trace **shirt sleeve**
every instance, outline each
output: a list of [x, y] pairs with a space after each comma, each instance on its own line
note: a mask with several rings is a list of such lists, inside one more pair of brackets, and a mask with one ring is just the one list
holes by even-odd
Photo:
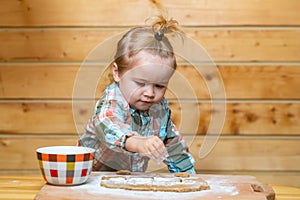
[[179, 133], [176, 127], [173, 123], [171, 119], [171, 111], [169, 108], [167, 111], [167, 124], [166, 129], [167, 135], [164, 141], [166, 148], [168, 152], [169, 156], [165, 162], [167, 164], [168, 168], [171, 173], [182, 172], [189, 172], [187, 173], [195, 174], [194, 165], [195, 162], [192, 156], [189, 152], [188, 148], [183, 138]]
[[92, 120], [91, 124], [94, 128], [96, 135], [99, 139], [102, 142], [109, 148], [116, 151], [122, 151], [122, 152], [126, 151], [124, 141], [125, 143], [126, 138], [138, 133], [133, 132], [130, 124], [127, 124], [126, 121], [129, 120], [125, 108], [124, 110], [124, 105], [116, 100], [106, 100], [108, 101], [97, 102], [95, 110], [95, 114]]

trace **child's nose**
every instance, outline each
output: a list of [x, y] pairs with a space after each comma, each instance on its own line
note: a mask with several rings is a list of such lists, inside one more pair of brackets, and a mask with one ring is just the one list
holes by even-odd
[[155, 93], [154, 90], [154, 86], [152, 84], [148, 84], [150, 85], [147, 85], [144, 95], [148, 97], [154, 97]]

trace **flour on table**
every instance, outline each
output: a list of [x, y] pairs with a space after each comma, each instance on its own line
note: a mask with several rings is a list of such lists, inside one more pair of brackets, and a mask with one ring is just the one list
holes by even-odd
[[[72, 189], [77, 190], [83, 191], [91, 195], [95, 195], [95, 196], [100, 194], [108, 196], [116, 197], [120, 196], [120, 199], [124, 198], [141, 199], [145, 198], [146, 195], [148, 199], [155, 199], [160, 200], [167, 199], [184, 198], [203, 197], [207, 196], [214, 197], [221, 200], [223, 195], [235, 196], [239, 194], [238, 190], [235, 186], [219, 184], [212, 183], [214, 182], [207, 181], [210, 186], [210, 190], [206, 190], [191, 192], [184, 192], [180, 193], [176, 192], [171, 192], [149, 191], [139, 191], [119, 189], [113, 189], [100, 186], [101, 176], [97, 177], [90, 177], [88, 181], [84, 184], [76, 186], [71, 187]], [[119, 181], [122, 182], [122, 178], [119, 179]]]

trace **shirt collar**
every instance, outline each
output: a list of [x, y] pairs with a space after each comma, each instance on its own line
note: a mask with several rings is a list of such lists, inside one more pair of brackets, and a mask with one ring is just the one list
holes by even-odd
[[139, 115], [144, 117], [148, 117], [149, 115], [149, 110], [145, 111], [141, 111], [133, 108], [130, 106], [130, 112], [133, 117], [135, 113]]

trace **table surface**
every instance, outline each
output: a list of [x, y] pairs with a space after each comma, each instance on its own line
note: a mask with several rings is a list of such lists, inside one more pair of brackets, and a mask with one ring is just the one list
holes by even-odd
[[[39, 191], [44, 186], [45, 182], [40, 175], [0, 175], [0, 200], [10, 200], [14, 199], [23, 200], [32, 200]], [[300, 200], [300, 188], [276, 185], [272, 185], [276, 195], [276, 200]]]

